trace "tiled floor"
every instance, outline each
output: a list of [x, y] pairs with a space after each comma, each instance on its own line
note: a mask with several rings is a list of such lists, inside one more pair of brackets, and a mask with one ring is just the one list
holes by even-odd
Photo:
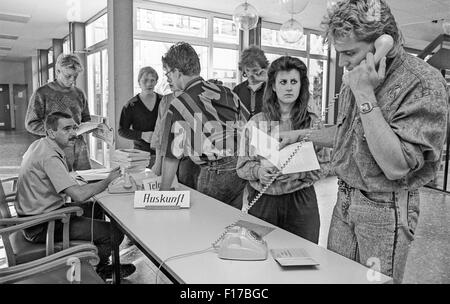
[[[408, 259], [403, 283], [450, 283], [450, 258], [448, 254], [450, 250], [450, 196], [424, 187], [420, 192], [421, 198], [421, 212], [415, 238]], [[33, 139], [25, 133], [0, 131], [0, 179], [17, 173], [22, 155]], [[154, 284], [157, 267], [134, 246], [127, 247], [125, 239], [121, 246], [121, 263], [134, 263], [138, 269], [135, 273], [121, 282], [125, 284]], [[326, 247], [326, 243], [332, 211], [336, 198], [337, 183], [335, 177], [329, 177], [316, 183], [316, 190], [318, 199], [321, 224], [319, 242], [320, 246]], [[170, 283], [168, 279], [159, 271], [158, 283]], [[4, 263], [4, 253], [0, 242], [0, 268]]]

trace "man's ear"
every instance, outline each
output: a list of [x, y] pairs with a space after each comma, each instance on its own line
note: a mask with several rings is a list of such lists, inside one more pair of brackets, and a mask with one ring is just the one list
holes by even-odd
[[46, 132], [48, 137], [52, 139], [55, 139], [55, 132], [54, 130], [50, 128], [51, 129], [47, 129]]

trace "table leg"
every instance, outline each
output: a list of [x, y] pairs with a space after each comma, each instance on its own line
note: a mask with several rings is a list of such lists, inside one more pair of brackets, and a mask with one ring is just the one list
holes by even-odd
[[119, 238], [120, 233], [119, 229], [117, 227], [117, 223], [112, 219], [110, 219], [111, 225], [111, 237], [112, 259], [113, 272], [112, 276], [113, 284], [120, 284], [120, 259], [119, 242], [120, 236]]

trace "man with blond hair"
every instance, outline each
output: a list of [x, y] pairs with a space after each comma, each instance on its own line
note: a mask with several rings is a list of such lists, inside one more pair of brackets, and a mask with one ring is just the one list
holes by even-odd
[[[62, 54], [58, 56], [55, 67], [56, 75], [56, 79], [44, 85], [36, 90], [33, 94], [28, 105], [25, 121], [25, 127], [27, 131], [40, 137], [46, 136], [45, 132], [44, 121], [49, 114], [55, 112], [61, 112], [70, 114], [78, 125], [91, 120], [88, 104], [87, 100], [83, 91], [75, 86], [76, 80], [79, 74], [83, 71], [83, 67], [78, 57], [73, 54]], [[91, 169], [87, 145], [82, 135], [77, 137], [74, 145], [66, 148], [64, 152], [67, 158], [67, 162], [69, 171]]]

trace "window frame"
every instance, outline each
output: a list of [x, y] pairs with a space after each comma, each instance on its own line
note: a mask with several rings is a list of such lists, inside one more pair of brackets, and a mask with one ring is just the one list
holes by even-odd
[[[232, 16], [225, 14], [178, 6], [167, 4], [150, 2], [139, 0], [135, 0], [133, 7], [133, 39], [146, 40], [173, 44], [176, 41], [183, 41], [193, 45], [207, 47], [208, 51], [206, 73], [208, 79], [212, 78], [214, 68], [213, 64], [214, 48], [219, 48], [239, 51], [239, 39], [237, 39], [235, 44], [214, 41], [214, 18], [232, 20]], [[138, 8], [148, 9], [165, 13], [189, 16], [208, 19], [206, 38], [201, 38], [193, 36], [188, 36], [152, 31], [137, 30], [137, 12]], [[236, 75], [239, 75], [238, 68], [238, 61], [235, 62]], [[235, 81], [238, 82], [238, 76]]]

